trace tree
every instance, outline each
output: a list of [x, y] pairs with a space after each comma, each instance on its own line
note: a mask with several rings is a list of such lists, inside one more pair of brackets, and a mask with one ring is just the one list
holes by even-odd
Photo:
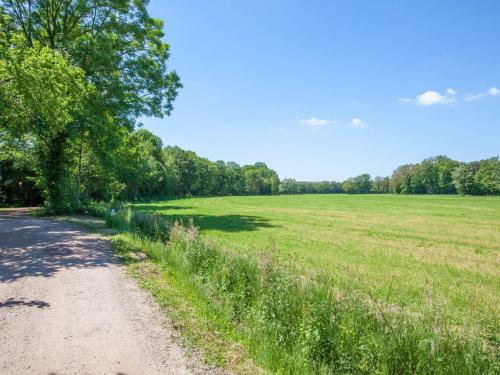
[[[63, 73], [57, 82], [48, 80], [43, 87], [49, 86], [49, 93], [58, 89], [57, 94], [71, 88], [57, 86], [65, 82], [64, 78], [74, 78], [76, 72], [86, 85], [92, 88], [83, 102], [83, 108], [73, 107], [72, 113], [61, 117], [37, 112], [42, 108], [35, 106], [30, 108], [33, 116], [40, 118], [45, 115], [44, 122], [52, 135], [49, 155], [41, 155], [41, 160], [54, 172], [46, 176], [48, 186], [54, 191], [47, 195], [49, 203], [58, 206], [61, 200], [62, 191], [56, 192], [57, 187], [61, 185], [60, 176], [67, 170], [65, 162], [70, 159], [67, 154], [74, 143], [79, 142], [79, 161], [82, 156], [84, 142], [90, 148], [93, 144], [92, 139], [108, 136], [120, 141], [124, 138], [118, 130], [121, 126], [132, 131], [138, 117], [144, 115], [161, 117], [170, 114], [173, 102], [181, 85], [177, 73], [168, 71], [167, 65], [169, 46], [163, 40], [163, 24], [160, 20], [150, 17], [147, 11], [148, 0], [104, 0], [0, 0], [0, 18], [3, 22], [4, 38], [7, 42], [2, 44], [4, 49], [9, 49], [15, 39], [16, 50], [27, 50], [26, 54], [41, 53], [40, 58], [49, 59], [48, 50], [53, 51], [54, 61], [49, 69], [57, 74], [57, 69], [52, 69], [54, 64], [59, 66], [59, 73]], [[59, 107], [68, 108], [66, 94], [51, 102], [56, 104], [52, 112], [65, 112]], [[66, 126], [71, 126], [71, 131], [61, 131], [63, 120]]]
[[414, 170], [415, 170], [415, 165], [410, 164], [406, 164], [398, 167], [393, 173], [391, 177], [391, 189], [393, 193], [400, 194], [408, 194], [412, 193], [412, 184], [411, 182]]
[[282, 194], [297, 194], [298, 190], [298, 184], [296, 180], [294, 179], [286, 178], [288, 179], [285, 179], [280, 182], [279, 193]]
[[438, 181], [437, 170], [435, 162], [433, 158], [429, 158], [424, 160], [420, 163], [414, 166], [410, 182], [410, 192], [416, 194], [433, 194], [438, 193]]
[[11, 40], [0, 46], [0, 129], [19, 138], [31, 137], [35, 145], [35, 151], [38, 157], [40, 176], [40, 185], [44, 189], [48, 202], [56, 209], [63, 208], [67, 186], [64, 174], [67, 160], [65, 152], [68, 142], [76, 132], [75, 121], [79, 112], [83, 111], [83, 107], [91, 88], [84, 79], [84, 73], [81, 69], [71, 66], [63, 55], [37, 43], [30, 48], [24, 48], [22, 38], [13, 36]]
[[226, 167], [225, 171], [227, 182], [227, 190], [228, 194], [233, 195], [240, 195], [244, 194], [245, 185], [243, 173], [242, 169], [240, 165], [231, 161], [226, 163]]
[[494, 157], [492, 158], [479, 161], [479, 166], [476, 173], [474, 177], [474, 181], [481, 193], [485, 195], [496, 195], [500, 194], [500, 161], [498, 157]]
[[258, 162], [253, 165], [246, 166], [242, 168], [245, 184], [245, 193], [253, 195], [270, 194], [277, 194], [279, 191], [279, 179], [277, 173], [273, 170], [268, 168], [266, 164]]
[[175, 194], [180, 194], [184, 195], [189, 194], [197, 194], [199, 191], [201, 183], [200, 179], [200, 175], [197, 162], [198, 156], [193, 152], [184, 150], [177, 146], [173, 147], [171, 146], [164, 148], [163, 153], [164, 160], [166, 160], [167, 167], [175, 171], [177, 182], [176, 186], [173, 192]]
[[456, 194], [456, 190], [453, 182], [452, 175], [453, 171], [459, 164], [458, 162], [449, 158], [445, 156], [436, 156], [437, 167], [438, 187], [439, 193], [444, 194]]
[[132, 134], [133, 137], [138, 147], [141, 148], [141, 154], [145, 161], [145, 169], [142, 173], [146, 172], [147, 174], [144, 179], [144, 182], [142, 188], [142, 195], [150, 197], [155, 196], [160, 196], [165, 194], [167, 189], [169, 179], [167, 170], [163, 162], [162, 151], [163, 145], [161, 139], [146, 129], [139, 129]]
[[0, 133], [0, 206], [19, 205], [38, 205], [42, 200], [41, 193], [35, 183], [35, 177], [36, 175], [34, 166], [36, 162], [31, 142], [25, 139], [20, 140], [10, 137], [4, 133]]
[[386, 177], [376, 176], [373, 181], [372, 184], [372, 192], [380, 194], [385, 194], [390, 192], [390, 181], [389, 177]]
[[279, 194], [325, 194], [342, 193], [343, 191], [342, 184], [338, 182], [332, 181], [322, 181], [318, 182], [304, 181], [297, 181], [294, 179], [285, 179], [280, 182]]
[[479, 194], [479, 189], [474, 178], [476, 171], [478, 167], [477, 163], [470, 163], [466, 164], [464, 163], [459, 166], [454, 170], [452, 174], [453, 182], [455, 186], [457, 191], [460, 195], [473, 194]]
[[363, 194], [370, 193], [372, 189], [372, 185], [371, 178], [369, 174], [363, 174], [358, 176], [350, 178], [344, 182], [342, 186], [344, 191], [351, 194], [354, 193], [359, 194]]

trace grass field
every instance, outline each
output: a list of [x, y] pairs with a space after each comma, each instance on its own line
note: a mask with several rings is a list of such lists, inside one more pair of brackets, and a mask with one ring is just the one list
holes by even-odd
[[416, 314], [430, 311], [454, 325], [480, 329], [486, 333], [498, 332], [500, 309], [500, 198], [490, 197], [367, 195], [304, 195], [296, 196], [226, 197], [177, 199], [134, 205], [137, 210], [156, 211], [173, 220], [181, 219], [186, 223], [191, 217], [203, 235], [223, 245], [228, 250], [257, 256], [261, 252], [273, 251], [278, 258], [289, 264], [306, 277], [325, 275], [332, 279], [332, 285], [341, 292], [357, 290], [376, 300], [382, 300]]

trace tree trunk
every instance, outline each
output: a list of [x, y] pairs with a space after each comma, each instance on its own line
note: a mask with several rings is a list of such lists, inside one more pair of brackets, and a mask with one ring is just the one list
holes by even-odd
[[47, 157], [44, 170], [47, 193], [47, 205], [55, 212], [62, 212], [67, 207], [66, 194], [66, 188], [64, 178], [65, 157], [65, 153], [68, 137], [66, 133], [62, 132], [58, 134], [51, 140], [49, 149], [47, 151], [46, 157]]
[[80, 140], [79, 152], [78, 169], [77, 185], [76, 200], [77, 205], [80, 205], [80, 200], [81, 180], [81, 165], [82, 161], [83, 141], [83, 135]]

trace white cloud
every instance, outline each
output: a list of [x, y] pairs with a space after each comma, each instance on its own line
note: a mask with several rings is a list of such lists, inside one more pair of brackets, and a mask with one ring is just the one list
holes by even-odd
[[500, 96], [500, 89], [499, 89], [495, 87], [491, 87], [490, 89], [482, 93], [476, 94], [470, 94], [465, 96], [464, 99], [466, 101], [473, 101], [484, 98], [490, 96]]
[[492, 96], [499, 96], [500, 94], [500, 89], [499, 89], [495, 87], [491, 87], [488, 91], [489, 95]]
[[[398, 101], [402, 103], [413, 103], [418, 104], [424, 106], [428, 106], [438, 104], [443, 104], [456, 102], [457, 98], [457, 90], [449, 87], [444, 95], [436, 91], [429, 90], [419, 95], [417, 95], [415, 99], [405, 98], [398, 98]], [[490, 87], [490, 89], [484, 92], [475, 94], [467, 94], [463, 96], [463, 100], [468, 102], [477, 100], [482, 99], [486, 97], [493, 96], [500, 96], [500, 89], [496, 87]]]
[[465, 96], [464, 99], [466, 101], [473, 101], [478, 100], [484, 97], [486, 95], [482, 93], [480, 94], [470, 94]]
[[359, 118], [358, 117], [354, 117], [349, 124], [349, 126], [356, 128], [363, 128], [368, 126], [368, 124]]
[[301, 123], [312, 127], [316, 127], [329, 125], [333, 123], [334, 122], [326, 119], [319, 119], [314, 117], [309, 119], [300, 120]]
[[416, 102], [421, 105], [426, 106], [434, 105], [435, 104], [439, 104], [450, 103], [454, 101], [452, 98], [442, 95], [438, 92], [429, 90], [424, 93], [417, 96], [416, 98]]

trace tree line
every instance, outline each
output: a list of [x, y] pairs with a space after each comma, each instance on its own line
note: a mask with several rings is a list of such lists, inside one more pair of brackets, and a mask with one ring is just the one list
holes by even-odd
[[[280, 182], [277, 173], [261, 162], [242, 166], [234, 162], [212, 161], [199, 156], [194, 152], [175, 146], [164, 147], [160, 138], [146, 129], [140, 129], [133, 132], [124, 132], [120, 144], [102, 155], [97, 155], [94, 148], [85, 146], [73, 153], [73, 162], [69, 163], [67, 192], [69, 200], [74, 199], [78, 193], [81, 201], [100, 200], [135, 200], [141, 198], [157, 198], [169, 196], [255, 195], [265, 194], [270, 195], [279, 193]], [[41, 172], [36, 161], [36, 146], [28, 141], [22, 141], [2, 135], [0, 139], [0, 204], [6, 205], [19, 204], [40, 204], [46, 199], [40, 179]]]
[[280, 194], [308, 194], [312, 193], [321, 194], [341, 193], [358, 194], [378, 193], [383, 194], [389, 193], [402, 194], [450, 194], [473, 195], [500, 195], [500, 160], [498, 156], [483, 160], [466, 163], [453, 160], [445, 156], [437, 156], [425, 159], [419, 163], [401, 165], [390, 176], [382, 177], [378, 176], [372, 179], [369, 174], [363, 174], [348, 179], [342, 182], [327, 181], [319, 182], [303, 182], [292, 179], [284, 179], [280, 185]]
[[[500, 161], [498, 157], [467, 163], [458, 162], [444, 156], [431, 157], [415, 164], [406, 164], [397, 168], [391, 176], [371, 178], [368, 173], [350, 178], [342, 182], [329, 181], [311, 182], [287, 178], [280, 181], [277, 173], [262, 162], [241, 166], [235, 162], [213, 161], [176, 146], [163, 146], [161, 139], [146, 129], [140, 129], [132, 132], [125, 132], [119, 145], [102, 155], [96, 155], [96, 148], [83, 147], [73, 154], [73, 166], [69, 171], [68, 181], [72, 181], [68, 189], [70, 196], [76, 196], [78, 189], [81, 200], [134, 200], [142, 198], [160, 198], [170, 196], [258, 195], [289, 194], [335, 194], [339, 193], [358, 194], [378, 193], [415, 194], [449, 194], [500, 195]], [[36, 162], [36, 146], [31, 142], [3, 135], [0, 139], [0, 204], [41, 204], [45, 199], [39, 177], [41, 173]]]

